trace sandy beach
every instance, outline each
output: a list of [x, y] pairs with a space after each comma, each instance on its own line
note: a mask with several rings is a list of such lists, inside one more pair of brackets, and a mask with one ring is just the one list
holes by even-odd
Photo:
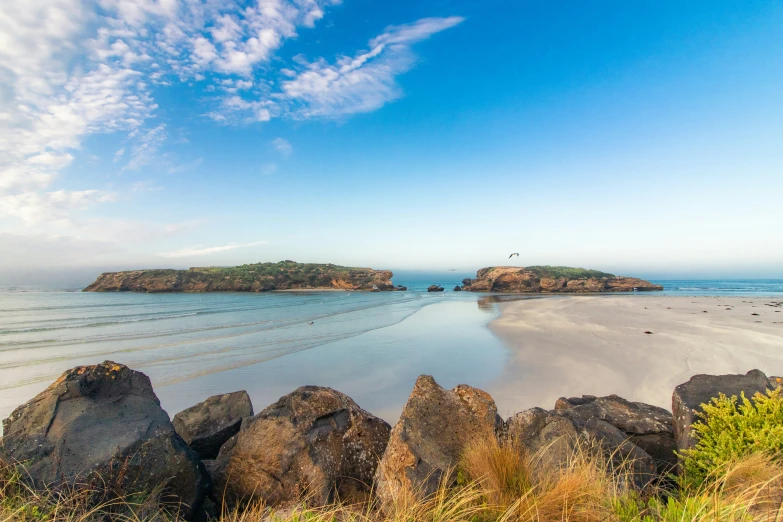
[[510, 350], [509, 361], [500, 379], [488, 390], [497, 401], [501, 414], [510, 414], [519, 409], [535, 406], [551, 409], [559, 396], [619, 394], [629, 400], [651, 403], [670, 409], [672, 388], [698, 373], [743, 373], [756, 367], [769, 375], [783, 375], [783, 305], [780, 298], [644, 296], [572, 296], [514, 301], [500, 304], [501, 316], [490, 324], [490, 328]]

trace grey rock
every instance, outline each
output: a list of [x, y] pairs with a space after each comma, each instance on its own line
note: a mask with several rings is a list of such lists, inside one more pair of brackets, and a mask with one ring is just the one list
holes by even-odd
[[605, 447], [615, 447], [621, 442], [617, 434], [596, 421], [604, 422], [622, 433], [623, 440], [633, 443], [643, 451], [644, 456], [621, 445], [618, 455], [638, 457], [640, 462], [633, 469], [640, 475], [636, 485], [648, 480], [647, 462], [654, 461], [656, 473], [663, 475], [668, 472], [676, 461], [672, 414], [665, 409], [643, 403], [628, 401], [616, 395], [603, 397], [585, 396], [578, 398], [560, 398], [556, 404], [556, 412], [573, 421], [575, 425], [585, 433], [598, 438], [608, 436]]
[[674, 416], [674, 433], [677, 449], [681, 451], [692, 448], [697, 441], [692, 432], [692, 425], [702, 411], [701, 405], [710, 402], [713, 398], [717, 398], [722, 393], [727, 396], [739, 396], [743, 392], [747, 398], [751, 398], [756, 392], [763, 393], [774, 386], [761, 370], [750, 370], [747, 374], [713, 375], [702, 374], [693, 376], [688, 382], [679, 385], [675, 388], [672, 399], [672, 405]]
[[166, 413], [161, 407], [146, 375], [110, 361], [98, 365], [77, 367], [67, 371], [43, 392], [14, 411], [3, 423], [4, 435], [0, 449], [0, 457], [11, 462], [24, 463], [27, 477], [35, 488], [57, 487], [61, 485], [104, 487], [126, 493], [148, 491], [166, 485], [161, 501], [178, 505], [185, 518], [192, 518], [199, 510], [212, 481], [198, 457], [176, 433]]
[[446, 390], [440, 387], [431, 376], [422, 375], [418, 379], [396, 425], [392, 431], [388, 446], [383, 456], [376, 475], [376, 492], [382, 503], [387, 504], [397, 499], [409, 499], [416, 495], [428, 495], [433, 493], [457, 463], [467, 443], [482, 437], [495, 437], [500, 424], [496, 406], [492, 398], [485, 392], [466, 385], [459, 385], [452, 390]]
[[175, 430], [192, 449], [203, 459], [215, 459], [222, 445], [231, 437], [238, 432], [243, 418], [253, 415], [252, 404], [246, 390], [213, 396], [198, 404], [186, 409], [174, 416], [173, 423]]
[[348, 500], [367, 493], [371, 488], [375, 471], [389, 439], [390, 425], [363, 410], [349, 397], [331, 388], [304, 386], [285, 396], [242, 424], [241, 430], [222, 446], [215, 463], [210, 466], [216, 484], [215, 493], [229, 504], [239, 501], [262, 500], [270, 506], [306, 498], [313, 505], [324, 505], [339, 499]]
[[532, 408], [516, 414], [506, 422], [505, 432], [511, 442], [524, 448], [532, 458], [533, 467], [535, 472], [544, 472], [563, 468], [567, 466], [576, 448], [577, 436], [577, 431], [572, 421], [560, 415], [548, 412], [540, 408]]

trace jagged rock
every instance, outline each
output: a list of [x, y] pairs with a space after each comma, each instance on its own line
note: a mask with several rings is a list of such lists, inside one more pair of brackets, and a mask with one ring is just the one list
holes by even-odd
[[432, 284], [434, 285], [430, 285], [427, 290], [429, 292], [443, 292], [444, 290], [445, 289], [441, 286], [437, 285]]
[[624, 277], [598, 271], [574, 268], [545, 266], [517, 267], [506, 266], [485, 268], [478, 270], [476, 278], [463, 280], [463, 291], [492, 292], [625, 292], [663, 290], [663, 287], [638, 278]]
[[387, 449], [383, 456], [376, 475], [376, 493], [385, 504], [395, 499], [410, 498], [415, 494], [428, 495], [435, 491], [445, 476], [457, 463], [465, 446], [469, 441], [488, 436], [494, 437], [496, 429], [502, 425], [493, 399], [485, 392], [466, 385], [459, 385], [450, 391], [440, 387], [431, 376], [422, 375], [418, 379], [397, 423], [393, 428]]
[[243, 418], [253, 415], [252, 403], [246, 391], [238, 391], [230, 393], [213, 396], [198, 404], [186, 409], [174, 416], [173, 423], [175, 430], [192, 449], [203, 459], [215, 459], [222, 445], [231, 437], [238, 432]]
[[[651, 478], [653, 473], [666, 474], [676, 463], [672, 414], [664, 409], [643, 403], [630, 402], [616, 395], [611, 395], [606, 397], [584, 396], [577, 398], [560, 398], [557, 402], [555, 411], [574, 422], [575, 426], [595, 438], [600, 439], [608, 450], [614, 451], [615, 447], [619, 448], [617, 457], [631, 457], [637, 461], [634, 465], [634, 471], [638, 476], [637, 485], [642, 485]], [[641, 453], [625, 443], [636, 445]], [[654, 467], [650, 468], [650, 462]]]
[[462, 288], [458, 285], [456, 286], [455, 286], [453, 290], [454, 292], [458, 292], [462, 291]]
[[702, 374], [693, 376], [688, 382], [679, 385], [675, 388], [672, 399], [674, 418], [674, 432], [677, 449], [682, 450], [688, 449], [696, 444], [696, 439], [692, 433], [691, 427], [697, 416], [702, 410], [701, 405], [707, 403], [716, 398], [722, 393], [727, 396], [738, 396], [743, 392], [749, 400], [756, 392], [764, 393], [774, 386], [762, 371], [755, 369], [744, 375], [739, 374], [719, 375], [708, 375]]
[[506, 434], [513, 443], [521, 445], [533, 459], [534, 471], [556, 470], [567, 466], [576, 446], [577, 431], [572, 421], [561, 416], [536, 407], [516, 414], [506, 422]]
[[283, 397], [243, 424], [238, 434], [223, 445], [215, 463], [210, 466], [216, 483], [216, 492], [221, 495], [225, 492], [225, 500], [230, 503], [238, 501], [261, 500], [270, 505], [307, 498], [311, 504], [322, 505], [338, 499], [349, 499], [369, 491], [379, 461], [389, 439], [390, 425], [363, 410], [350, 397], [330, 388], [311, 386], [304, 386]]
[[153, 490], [165, 484], [162, 502], [179, 504], [184, 516], [189, 519], [199, 510], [212, 483], [198, 457], [176, 433], [167, 413], [162, 409], [146, 375], [110, 361], [98, 365], [77, 367], [67, 371], [43, 392], [14, 411], [3, 423], [4, 432], [0, 456], [7, 461], [24, 463], [26, 475], [37, 489], [61, 484], [112, 488], [116, 491], [130, 493]]

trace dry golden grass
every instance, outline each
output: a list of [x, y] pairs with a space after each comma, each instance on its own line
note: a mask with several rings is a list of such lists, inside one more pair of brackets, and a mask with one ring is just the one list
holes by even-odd
[[[399, 502], [381, 507], [373, 497], [360, 504], [340, 504], [311, 508], [301, 505], [272, 509], [259, 502], [232, 509], [223, 508], [219, 522], [560, 522], [783, 522], [783, 466], [766, 456], [754, 455], [728, 466], [717, 476], [698, 489], [665, 491], [654, 487], [640, 494], [627, 487], [629, 467], [610, 466], [600, 453], [587, 446], [578, 446], [563, 469], [536, 473], [537, 455], [528, 455], [512, 444], [480, 439], [467, 448], [456, 472], [458, 479], [455, 487], [447, 476], [434, 495], [411, 502]], [[181, 520], [176, 515], [156, 507], [155, 495], [132, 495], [105, 500], [93, 490], [85, 488], [40, 492], [28, 488], [17, 469], [0, 466], [0, 522], [46, 521], [51, 522], [160, 522]]]

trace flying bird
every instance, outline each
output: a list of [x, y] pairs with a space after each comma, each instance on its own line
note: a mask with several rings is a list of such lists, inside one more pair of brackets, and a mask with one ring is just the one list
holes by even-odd
[[513, 253], [509, 256], [509, 260], [512, 257], [516, 256], [519, 257], [519, 253]]
[[309, 327], [310, 326], [314, 324], [314, 322], [309, 322], [307, 323]]

